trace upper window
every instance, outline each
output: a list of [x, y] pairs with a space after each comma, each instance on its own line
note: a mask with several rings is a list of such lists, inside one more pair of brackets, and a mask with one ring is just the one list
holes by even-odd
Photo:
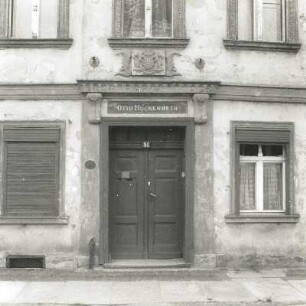
[[[72, 44], [69, 38], [69, 0], [0, 0], [0, 45], [6, 47], [20, 47], [35, 46], [39, 45], [39, 47], [68, 47]], [[59, 44], [58, 40], [68, 40]], [[44, 43], [39, 43], [44, 40]]]
[[[286, 48], [285, 44], [295, 44], [295, 46], [290, 46], [288, 51], [296, 51], [299, 49], [298, 38], [297, 5], [296, 0], [228, 0], [228, 40], [225, 40], [225, 47], [233, 47], [234, 45], [231, 41], [238, 41], [235, 45], [240, 47], [246, 46], [250, 49], [266, 47], [277, 51], [278, 47], [282, 52], [281, 48]], [[274, 43], [282, 43], [284, 46], [280, 46]]]
[[[290, 123], [262, 123], [232, 122], [232, 145], [233, 149], [232, 164], [232, 214], [226, 217], [230, 220], [234, 218], [247, 218], [248, 222], [254, 222], [254, 218], [262, 217], [266, 218], [281, 218], [293, 216], [294, 212], [293, 201], [294, 201], [293, 186], [293, 125]], [[292, 219], [296, 218], [296, 214]]]
[[114, 0], [114, 29], [113, 33], [115, 38], [185, 38], [185, 23], [184, 0]]

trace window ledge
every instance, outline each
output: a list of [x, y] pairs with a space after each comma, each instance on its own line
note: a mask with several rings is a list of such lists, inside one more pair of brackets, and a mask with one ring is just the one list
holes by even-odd
[[298, 214], [290, 215], [260, 215], [256, 214], [252, 215], [253, 214], [243, 215], [233, 215], [229, 214], [231, 215], [226, 215], [225, 218], [226, 223], [298, 223], [299, 219], [300, 216]]
[[70, 219], [66, 216], [56, 217], [29, 217], [31, 218], [23, 217], [7, 217], [1, 216], [0, 219], [0, 224], [7, 225], [32, 225], [30, 224], [37, 225], [41, 225], [39, 224], [46, 225], [67, 225], [69, 220]]
[[62, 39], [22, 39], [9, 38], [5, 39], [0, 39], [0, 49], [13, 48], [46, 48], [65, 49], [69, 49], [73, 43], [73, 39], [64, 38]]
[[241, 50], [262, 51], [269, 51], [284, 52], [288, 52], [297, 53], [300, 49], [302, 44], [298, 43], [276, 42], [255, 41], [235, 40], [223, 40], [224, 45], [226, 49], [233, 50]]
[[185, 38], [180, 39], [174, 38], [109, 38], [108, 40], [109, 44], [113, 49], [124, 48], [142, 48], [146, 47], [157, 48], [184, 48], [188, 45], [189, 39], [183, 39]]

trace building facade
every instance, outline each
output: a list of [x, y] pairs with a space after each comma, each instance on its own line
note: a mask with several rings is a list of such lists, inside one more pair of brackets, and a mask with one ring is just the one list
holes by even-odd
[[14, 258], [37, 256], [43, 257], [47, 268], [75, 268], [88, 266], [90, 247], [95, 244], [96, 264], [105, 265], [120, 259], [180, 259], [199, 267], [306, 266], [306, 135], [306, 50], [306, 3], [302, 0], [81, 0], [38, 0], [26, 1], [0, 0], [0, 161], [0, 265], [4, 267]]

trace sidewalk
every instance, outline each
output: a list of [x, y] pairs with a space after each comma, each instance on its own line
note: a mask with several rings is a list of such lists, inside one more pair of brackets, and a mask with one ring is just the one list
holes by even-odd
[[144, 305], [148, 306], [159, 305], [163, 306], [170, 305], [190, 305], [194, 306], [209, 305], [306, 305], [306, 275], [301, 276], [288, 273], [287, 269], [273, 269], [275, 270], [249, 271], [231, 271], [217, 272], [217, 276], [213, 277], [213, 272], [206, 274], [204, 270], [201, 278], [199, 273], [186, 278], [175, 277], [169, 278], [162, 274], [152, 274], [151, 278], [144, 277], [144, 281], [131, 276], [130, 280], [113, 277], [111, 275], [121, 273], [111, 271], [106, 273], [94, 271], [64, 273], [55, 271], [51, 273], [47, 271], [0, 271], [0, 305], [91, 305]]

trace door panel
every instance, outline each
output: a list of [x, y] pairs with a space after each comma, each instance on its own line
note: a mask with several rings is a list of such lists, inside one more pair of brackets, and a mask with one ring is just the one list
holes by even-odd
[[132, 150], [111, 150], [110, 167], [110, 228], [111, 253], [114, 258], [142, 258], [143, 254], [144, 237], [143, 228], [143, 204], [142, 200], [144, 196], [144, 186], [143, 175], [144, 155], [142, 151]]
[[[184, 152], [182, 144], [182, 130], [170, 128], [156, 128], [148, 129], [132, 128], [124, 129], [116, 128], [111, 133], [109, 193], [110, 217], [110, 251], [112, 259], [121, 258], [177, 258], [182, 257], [182, 248], [184, 205], [184, 187], [182, 175]], [[149, 142], [151, 147], [143, 147], [143, 141]]]
[[149, 156], [150, 163], [149, 167], [150, 171], [150, 180], [152, 188], [152, 192], [156, 197], [150, 197], [149, 210], [149, 250], [151, 258], [173, 258], [182, 256], [182, 251], [181, 239], [183, 231], [182, 213], [183, 213], [182, 175], [182, 162], [183, 154], [181, 150], [160, 150], [150, 152]]

